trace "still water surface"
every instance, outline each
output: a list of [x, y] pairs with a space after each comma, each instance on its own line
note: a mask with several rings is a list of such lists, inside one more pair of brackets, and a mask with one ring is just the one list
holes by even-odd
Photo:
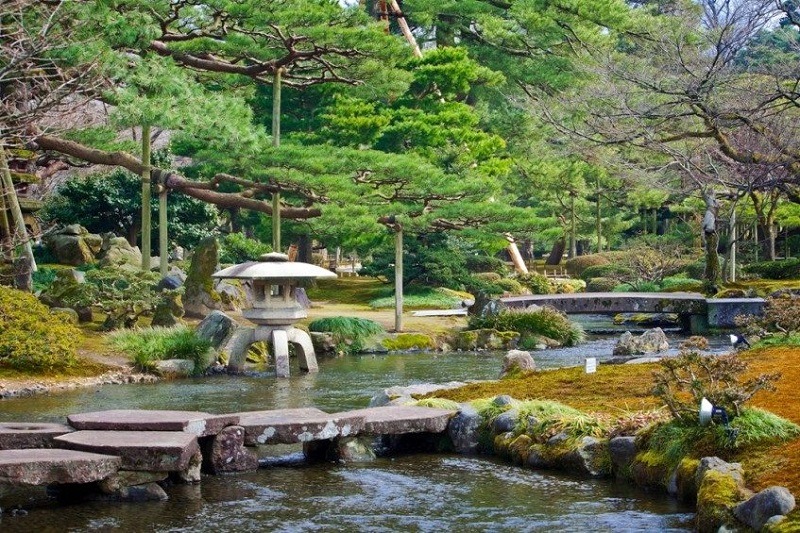
[[[362, 464], [293, 465], [279, 464], [248, 474], [204, 478], [199, 486], [171, 486], [167, 502], [137, 504], [93, 503], [59, 506], [41, 498], [30, 504], [26, 516], [10, 516], [8, 511], [0, 517], [0, 531], [310, 531], [684, 531], [692, 529], [693, 509], [665, 496], [649, 494], [626, 485], [608, 481], [579, 479], [548, 472], [533, 472], [490, 459], [442, 455], [415, 455]], [[62, 421], [68, 413], [120, 408], [201, 410], [215, 413], [278, 408], [314, 406], [330, 412], [365, 407], [373, 394], [392, 385], [497, 378], [503, 354], [488, 353], [400, 354], [322, 359], [318, 375], [303, 375], [294, 367], [292, 377], [282, 381], [268, 375], [233, 377], [224, 376], [151, 384], [108, 386], [57, 394], [0, 401], [0, 421]], [[534, 353], [539, 367], [581, 365], [585, 356], [610, 357], [613, 338], [594, 338], [582, 347]], [[722, 350], [722, 340], [717, 338], [716, 348]]]

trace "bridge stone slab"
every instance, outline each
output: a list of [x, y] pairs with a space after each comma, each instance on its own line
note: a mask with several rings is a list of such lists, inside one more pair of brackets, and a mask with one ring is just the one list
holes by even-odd
[[188, 468], [191, 460], [200, 451], [197, 438], [193, 433], [174, 431], [104, 431], [82, 430], [54, 438], [54, 444], [59, 447], [75, 450], [120, 456], [122, 463], [121, 468], [128, 470], [160, 472], [182, 471]]
[[698, 293], [576, 293], [574, 294], [546, 295], [528, 295], [509, 297], [499, 299], [503, 304], [511, 308], [523, 308], [533, 305], [547, 305], [569, 314], [639, 312], [655, 313], [706, 314], [706, 298]]
[[201, 437], [218, 434], [224, 427], [238, 424], [238, 417], [234, 415], [215, 415], [203, 412], [163, 410], [109, 410], [69, 415], [68, 420], [69, 424], [75, 428], [81, 430], [134, 431], [182, 431]]
[[332, 439], [356, 434], [360, 432], [364, 425], [364, 417], [351, 412], [329, 414], [315, 408], [290, 409], [244, 412], [235, 414], [240, 417], [240, 425], [245, 428], [245, 437], [244, 444], [248, 446], [263, 444], [288, 444]]
[[40, 448], [48, 448], [52, 447], [52, 438], [74, 431], [71, 427], [61, 424], [47, 423], [4, 422], [0, 424], [0, 450]]
[[708, 311], [708, 327], [729, 328], [737, 327], [734, 320], [736, 316], [743, 315], [752, 315], [761, 316], [764, 310], [765, 300], [761, 298], [719, 298], [719, 299], [707, 299]]
[[11, 485], [42, 485], [76, 483], [87, 483], [102, 480], [116, 473], [122, 465], [119, 457], [61, 449], [16, 449], [14, 450], [0, 450], [0, 483]]
[[348, 414], [359, 416], [363, 416], [365, 420], [364, 427], [361, 433], [371, 435], [392, 435], [427, 432], [432, 433], [440, 433], [446, 430], [449, 419], [457, 413], [453, 410], [449, 410], [414, 406], [382, 406], [352, 411]]

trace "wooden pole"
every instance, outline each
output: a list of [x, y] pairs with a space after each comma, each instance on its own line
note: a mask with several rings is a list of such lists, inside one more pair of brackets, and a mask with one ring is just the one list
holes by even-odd
[[[280, 145], [280, 129], [281, 107], [281, 88], [282, 84], [281, 79], [282, 73], [282, 69], [278, 68], [273, 77], [273, 97], [272, 120], [272, 145], [277, 149]], [[272, 246], [274, 252], [281, 252], [281, 224], [280, 201], [280, 192], [275, 192], [272, 196]]]
[[730, 222], [730, 237], [731, 241], [730, 256], [730, 273], [729, 278], [731, 282], [736, 282], [736, 251], [737, 245], [736, 210], [734, 205], [731, 215]]
[[398, 4], [397, 0], [388, 0], [388, 3], [396, 17], [399, 26], [401, 31], [412, 48], [415, 57], [419, 58], [423, 57], [421, 51], [410, 29], [402, 11]]
[[15, 230], [20, 243], [24, 248], [24, 252], [30, 262], [30, 273], [37, 272], [37, 266], [33, 254], [30, 239], [26, 229], [24, 219], [16, 193], [5, 153], [5, 147], [0, 139], [0, 173], [2, 178], [3, 186], [8, 198], [8, 204], [10, 208]]
[[402, 225], [397, 223], [395, 227], [395, 332], [403, 332], [403, 321], [402, 317], [403, 309], [403, 232]]
[[8, 210], [5, 199], [6, 193], [3, 184], [3, 180], [0, 180], [0, 252], [3, 258], [7, 257], [7, 253], [9, 258], [12, 248], [12, 238], [13, 236], [8, 216]]
[[167, 208], [167, 188], [163, 183], [158, 185], [159, 197], [159, 262], [160, 266], [159, 271], [162, 276], [166, 276], [168, 271], [168, 231]]
[[141, 229], [142, 234], [141, 238], [142, 248], [141, 246], [142, 260], [141, 269], [144, 271], [150, 271], [151, 245], [151, 192], [150, 188], [151, 180], [151, 133], [149, 125], [142, 125], [142, 160], [143, 168], [141, 176], [141, 182], [142, 209], [141, 216], [142, 220]]

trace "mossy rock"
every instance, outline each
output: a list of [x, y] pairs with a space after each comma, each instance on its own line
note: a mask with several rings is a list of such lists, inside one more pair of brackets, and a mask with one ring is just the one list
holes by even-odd
[[675, 482], [677, 495], [679, 499], [689, 502], [696, 501], [698, 489], [697, 488], [696, 474], [700, 461], [693, 458], [684, 458], [678, 465], [675, 472]]
[[457, 332], [453, 339], [453, 349], [469, 351], [484, 349], [494, 350], [515, 349], [519, 341], [520, 334], [513, 331], [501, 331], [487, 328]]
[[494, 438], [492, 447], [495, 455], [505, 459], [511, 459], [511, 444], [515, 439], [514, 433], [508, 432], [507, 433], [497, 434]]
[[631, 475], [635, 483], [642, 487], [666, 490], [668, 481], [671, 471], [667, 459], [663, 456], [653, 451], [649, 450], [637, 454], [631, 465]]
[[392, 337], [383, 339], [381, 343], [385, 348], [391, 351], [420, 350], [431, 349], [435, 348], [435, 342], [430, 336], [418, 333], [402, 333]]
[[527, 463], [529, 450], [534, 441], [528, 435], [522, 434], [515, 438], [508, 446], [508, 452], [512, 462], [518, 465], [523, 465]]
[[707, 470], [704, 475], [697, 494], [697, 504], [696, 529], [701, 533], [718, 531], [720, 527], [729, 524], [736, 524], [737, 522], [732, 512], [733, 507], [747, 497], [741, 486], [734, 477], [715, 470]]
[[212, 275], [216, 269], [219, 257], [219, 246], [216, 238], [210, 237], [200, 242], [194, 250], [190, 267], [184, 285], [185, 290], [183, 301], [186, 315], [190, 317], [204, 317], [212, 311], [221, 309], [221, 297], [213, 287]]

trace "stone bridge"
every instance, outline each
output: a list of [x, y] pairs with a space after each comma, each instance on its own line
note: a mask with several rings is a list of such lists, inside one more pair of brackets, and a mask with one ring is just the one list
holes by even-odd
[[661, 313], [674, 313], [680, 315], [684, 322], [686, 328], [696, 333], [702, 333], [707, 327], [722, 328], [735, 327], [734, 316], [749, 314], [761, 315], [765, 301], [761, 298], [741, 298], [709, 299], [698, 293], [623, 293], [605, 292], [603, 293], [585, 293], [542, 295], [528, 295], [508, 297], [499, 299], [507, 308], [525, 308], [532, 305], [549, 306], [569, 314]]

